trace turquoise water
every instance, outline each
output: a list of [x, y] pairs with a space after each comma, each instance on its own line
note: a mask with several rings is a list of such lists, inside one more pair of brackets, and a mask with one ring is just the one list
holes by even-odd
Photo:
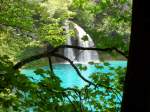
[[[62, 81], [61, 86], [64, 87], [71, 87], [75, 86], [82, 87], [87, 83], [83, 81], [77, 74], [73, 67], [69, 64], [53, 64], [54, 72]], [[110, 72], [109, 68], [107, 67], [103, 67], [105, 68], [101, 70], [96, 68], [94, 65], [88, 65], [90, 64], [86, 65], [88, 69], [85, 71], [80, 71], [82, 75], [86, 78], [90, 80], [89, 78], [90, 74], [94, 73], [95, 72], [101, 72], [105, 73]], [[29, 77], [31, 80], [36, 81], [40, 81], [42, 77], [40, 75], [36, 75], [34, 72], [35, 69], [22, 69], [21, 72]], [[117, 66], [126, 67], [127, 65], [127, 61], [108, 61], [111, 66], [114, 67], [119, 67]], [[47, 66], [43, 67], [41, 67], [47, 70], [48, 69], [50, 68]], [[101, 65], [103, 65], [102, 63]]]
[[[57, 76], [62, 80], [61, 86], [64, 87], [69, 87], [78, 86], [80, 88], [84, 86], [85, 84], [86, 86], [86, 82], [83, 81], [77, 74], [73, 67], [69, 64], [53, 64], [54, 71]], [[90, 64], [86, 65], [88, 69], [85, 71], [80, 71], [81, 73], [85, 78], [90, 80], [89, 78], [90, 74], [91, 74], [95, 72], [101, 72], [105, 73], [109, 72], [113, 72], [114, 71], [110, 71], [110, 69], [106, 66], [104, 66], [104, 69], [98, 69], [93, 65], [88, 65]], [[39, 75], [37, 75], [33, 72], [37, 69], [22, 69], [21, 72], [27, 76], [33, 81], [37, 81], [37, 82], [41, 80], [43, 78]], [[127, 65], [127, 61], [107, 61], [110, 65], [112, 67], [117, 67], [121, 66], [122, 67], [126, 67]], [[43, 69], [48, 70], [49, 68], [49, 66], [44, 66], [46, 67], [42, 67]], [[33, 109], [31, 108], [30, 107], [29, 112], [33, 112]], [[102, 63], [99, 65], [103, 65]], [[115, 100], [118, 101], [118, 99]], [[87, 106], [88, 108], [90, 107], [88, 106]], [[94, 111], [94, 108], [93, 109]]]

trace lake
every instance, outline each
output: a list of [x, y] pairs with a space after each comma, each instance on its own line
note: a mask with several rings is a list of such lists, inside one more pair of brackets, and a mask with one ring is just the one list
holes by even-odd
[[[54, 73], [62, 80], [61, 86], [65, 88], [70, 87], [78, 86], [80, 88], [87, 84], [87, 83], [80, 78], [74, 69], [70, 64], [53, 64]], [[84, 64], [84, 66], [87, 66], [87, 70], [83, 71], [80, 70], [80, 71], [82, 75], [83, 76], [87, 79], [90, 80], [89, 77], [92, 73], [98, 72], [107, 73], [111, 72], [112, 73], [113, 73], [113, 71], [115, 76], [115, 72], [113, 70], [110, 70], [108, 66], [104, 66], [104, 64], [103, 63], [99, 63], [101, 64], [97, 64], [105, 67], [102, 69], [97, 69], [94, 65], [88, 64]], [[37, 69], [35, 68], [33, 69], [22, 69], [21, 72], [22, 73], [29, 77], [32, 81], [37, 81], [37, 82], [41, 80], [43, 78], [39, 75], [37, 75], [33, 72]], [[123, 67], [123, 68], [127, 66], [127, 61], [107, 61], [110, 65], [110, 66], [115, 68], [121, 66], [119, 67]], [[40, 67], [46, 70], [50, 69], [49, 68], [49, 66], [43, 66], [45, 67]], [[30, 107], [29, 112], [33, 112], [33, 109], [31, 108]], [[91, 106], [87, 105], [88, 108]], [[76, 64], [77, 66], [81, 64]], [[117, 101], [118, 101], [117, 97], [116, 100]], [[122, 99], [121, 97], [120, 99]], [[120, 107], [120, 104], [119, 105]], [[94, 108], [93, 109], [94, 111]]]
[[[69, 64], [53, 64], [54, 73], [62, 80], [62, 84], [61, 82], [62, 87], [71, 87], [75, 86], [82, 87], [87, 83], [83, 81], [77, 74], [73, 67]], [[86, 78], [90, 80], [89, 78], [90, 74], [94, 73], [95, 72], [101, 72], [105, 73], [110, 72], [109, 68], [106, 66], [103, 67], [105, 68], [101, 70], [96, 68], [94, 65], [86, 64], [88, 65], [86, 65], [88, 69], [84, 71], [80, 71], [82, 75]], [[37, 80], [35, 81], [40, 81], [42, 77], [39, 75], [37, 75], [33, 72], [37, 69], [35, 68], [33, 69], [22, 69], [21, 72], [22, 73], [29, 77], [30, 79], [34, 81]], [[106, 61], [111, 65], [109, 66], [116, 67], [120, 66], [122, 67], [126, 67], [127, 65], [127, 61]], [[47, 70], [48, 68], [49, 70], [49, 66], [43, 66], [45, 67], [40, 67]], [[103, 65], [102, 63], [99, 65]], [[35, 80], [32, 79], [34, 78]]]

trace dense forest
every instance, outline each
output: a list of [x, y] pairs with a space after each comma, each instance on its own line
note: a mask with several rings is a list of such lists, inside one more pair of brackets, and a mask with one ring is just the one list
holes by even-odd
[[[125, 77], [126, 67], [113, 67], [105, 60], [127, 60], [128, 56], [128, 50], [130, 41], [131, 17], [132, 0], [1, 0], [0, 3], [0, 112], [67, 112], [119, 112], [121, 107], [121, 102], [124, 78]], [[89, 49], [98, 51], [100, 60], [103, 62], [103, 66], [93, 62], [88, 63], [95, 66], [98, 69], [104, 69], [104, 66], [107, 67], [112, 71], [106, 73], [98, 72], [91, 74], [90, 80], [83, 77], [80, 71], [86, 71], [88, 68], [84, 65], [78, 65], [77, 68], [72, 61], [61, 55], [56, 54], [58, 49], [67, 47], [85, 50]], [[55, 62], [50, 56], [66, 59], [72, 65], [81, 79], [88, 84], [82, 88], [74, 87], [65, 88], [60, 85], [62, 81], [53, 71], [52, 63]], [[67, 46], [66, 42], [69, 37], [75, 38], [76, 32], [70, 28], [68, 31], [64, 30], [65, 21], [70, 21], [70, 23], [75, 23], [84, 29], [91, 37], [95, 44], [95, 48], [85, 48], [78, 46]], [[40, 75], [43, 79], [38, 82], [34, 82], [21, 72], [21, 67], [30, 69], [36, 67], [35, 74]], [[50, 70], [41, 69], [40, 66], [50, 66]], [[88, 41], [88, 37], [83, 37], [82, 41]], [[115, 74], [115, 77], [109, 78]]]

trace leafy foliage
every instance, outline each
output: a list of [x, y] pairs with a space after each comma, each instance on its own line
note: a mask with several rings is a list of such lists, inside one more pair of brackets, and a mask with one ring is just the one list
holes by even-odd
[[[109, 111], [114, 112], [119, 111], [120, 107], [120, 100], [121, 96], [118, 95], [123, 93], [122, 92], [124, 77], [126, 68], [122, 68], [122, 67], [115, 68], [111, 67], [108, 63], [105, 62], [103, 66], [107, 66], [111, 71], [107, 73], [99, 72], [94, 73], [90, 75], [91, 81], [97, 85], [101, 85], [96, 87], [88, 85], [82, 88], [65, 88], [61, 87], [61, 81], [56, 75], [52, 73], [48, 70], [45, 70], [40, 68], [35, 71], [36, 74], [41, 76], [41, 79], [37, 81], [34, 77], [29, 77], [25, 75], [20, 73], [19, 71], [15, 71], [12, 67], [13, 63], [10, 62], [8, 57], [1, 57], [0, 68], [1, 68], [0, 85], [0, 102], [2, 109], [0, 110], [5, 110], [9, 111], [10, 108], [12, 112], [13, 111], [29, 111], [29, 109], [33, 108], [33, 111], [57, 111], [61, 111], [70, 112], [76, 110], [76, 111], [80, 111], [82, 110], [86, 112], [97, 111]], [[86, 70], [88, 68], [85, 66], [81, 65], [79, 68], [82, 70]], [[100, 68], [96, 66], [100, 71], [105, 68]]]
[[30, 9], [32, 8], [29, 9], [28, 7], [32, 7], [30, 6], [34, 4], [29, 4], [28, 2], [21, 0], [2, 0], [1, 5], [0, 3], [1, 7], [1, 10], [3, 10], [0, 14], [0, 19], [1, 23], [3, 23], [5, 25], [17, 27], [26, 28], [28, 30], [30, 27], [31, 29], [33, 25], [33, 21], [32, 14], [34, 10]]
[[106, 47], [114, 47], [118, 48], [123, 51], [127, 53], [128, 52], [129, 40], [130, 34], [131, 18], [131, 14], [132, 0], [118, 0], [120, 1], [110, 0], [74, 0], [70, 8], [70, 10], [72, 10], [76, 12], [76, 16], [73, 18], [73, 22], [74, 21], [80, 25], [88, 32], [95, 42], [97, 47], [105, 48]]
[[[65, 2], [64, 6], [60, 8], [59, 5], [61, 5], [59, 1], [50, 1], [40, 2], [32, 0], [31, 1], [25, 0], [26, 1], [14, 0], [7, 0], [0, 3], [2, 7], [2, 12], [0, 15], [0, 19], [1, 37], [3, 40], [0, 41], [0, 44], [2, 44], [1, 53], [3, 48], [8, 49], [9, 52], [5, 51], [1, 54], [13, 55], [11, 56], [16, 59], [12, 60], [15, 61], [18, 57], [15, 56], [20, 56], [21, 54], [20, 52], [23, 52], [22, 48], [27, 49], [35, 47], [43, 48], [44, 44], [43, 42], [48, 42], [54, 46], [57, 46], [65, 43], [67, 36], [67, 32], [64, 31], [63, 24], [64, 20], [71, 17], [71, 10], [70, 13], [67, 9], [67, 2], [63, 1]], [[25, 58], [27, 53], [24, 53], [24, 56], [22, 55], [21, 58]], [[54, 7], [46, 6], [48, 2], [48, 5], [52, 5]], [[9, 41], [9, 44], [5, 44], [3, 43], [7, 42], [6, 43]], [[25, 52], [29, 52], [25, 50], [24, 52]], [[3, 38], [7, 38], [5, 40]], [[64, 12], [63, 13], [63, 14], [60, 13]], [[9, 49], [12, 48], [14, 49]], [[34, 53], [34, 48], [33, 51]]]
[[[73, 34], [64, 30], [64, 24], [65, 20], [71, 20], [82, 26], [92, 37], [95, 42], [97, 47], [116, 47], [127, 53], [128, 49], [130, 31], [131, 11], [131, 2], [128, 0], [121, 0], [119, 1], [111, 0], [46, 0], [42, 1], [32, 0], [1, 0], [0, 5], [1, 9], [0, 18], [0, 111], [5, 112], [26, 112], [30, 110], [42, 112], [68, 112], [77, 111], [89, 112], [93, 111], [98, 112], [115, 112], [120, 110], [120, 102], [126, 68], [119, 67], [117, 68], [112, 67], [109, 63], [105, 62], [102, 65], [89, 62], [89, 64], [93, 65], [100, 71], [106, 67], [111, 71], [107, 73], [99, 72], [91, 74], [90, 77], [91, 81], [98, 86], [88, 85], [82, 88], [65, 88], [61, 87], [61, 81], [55, 74], [50, 71], [39, 68], [35, 72], [36, 75], [41, 76], [42, 79], [37, 81], [34, 77], [29, 77], [23, 74], [18, 70], [14, 70], [13, 66], [16, 61], [28, 57], [45, 50], [45, 42], [50, 43], [53, 47], [64, 44], [68, 36], [68, 32], [71, 36]], [[80, 71], [84, 71], [88, 69], [88, 67], [84, 65], [79, 65], [78, 67]], [[88, 41], [86, 36], [81, 39]]]

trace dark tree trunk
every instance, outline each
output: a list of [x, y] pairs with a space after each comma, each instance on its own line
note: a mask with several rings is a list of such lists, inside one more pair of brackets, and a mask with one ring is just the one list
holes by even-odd
[[150, 112], [150, 91], [149, 93], [150, 87], [150, 77], [149, 79], [150, 71], [150, 62], [149, 64], [150, 56], [150, 52], [149, 54], [150, 48], [150, 41], [148, 40], [150, 37], [150, 7], [149, 0], [133, 0], [132, 20], [131, 37], [131, 41], [129, 49], [129, 55], [127, 71], [126, 78], [124, 86], [124, 92], [122, 104], [121, 112]]

